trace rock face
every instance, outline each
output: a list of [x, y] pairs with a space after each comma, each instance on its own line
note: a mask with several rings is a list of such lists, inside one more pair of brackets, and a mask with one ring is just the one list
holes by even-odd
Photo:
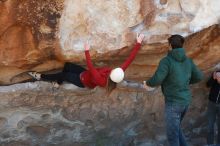
[[[163, 110], [164, 100], [159, 88], [152, 92], [147, 93], [142, 90], [119, 86], [110, 94], [106, 93], [105, 89], [83, 90], [67, 84], [58, 89], [52, 89], [50, 83], [41, 82], [29, 83], [30, 79], [26, 72], [32, 70], [44, 72], [61, 69], [65, 61], [71, 61], [85, 66], [85, 62], [83, 50], [83, 44], [88, 40], [91, 45], [91, 55], [95, 66], [108, 66], [115, 67], [120, 65], [127, 57], [135, 41], [136, 33], [144, 33], [145, 37], [142, 47], [133, 63], [129, 67], [125, 74], [127, 80], [141, 81], [152, 76], [161, 58], [166, 55], [169, 48], [167, 41], [168, 36], [178, 33], [186, 38], [185, 48], [187, 53], [203, 71], [207, 77], [219, 65], [220, 43], [220, 30], [219, 23], [220, 17], [219, 0], [132, 0], [120, 1], [110, 0], [106, 1], [94, 0], [9, 0], [0, 0], [0, 110], [0, 145], [12, 146], [48, 145], [101, 146], [149, 146], [167, 145], [163, 117]], [[194, 146], [200, 146], [205, 144], [206, 128], [206, 122], [205, 115], [208, 91], [204, 86], [205, 80], [199, 84], [192, 87], [193, 95], [193, 101], [183, 125], [188, 141]]]
[[[29, 70], [37, 65], [43, 64], [46, 62], [50, 62], [47, 66], [49, 70], [57, 67], [49, 65], [52, 61], [52, 64], [57, 64], [55, 57], [56, 48], [60, 48], [56, 43], [56, 33], [58, 29], [57, 24], [59, 19], [61, 15], [60, 12], [62, 9], [62, 0], [55, 1], [41, 0], [37, 1], [33, 0], [33, 1], [26, 0], [22, 1], [18, 0], [7, 0], [5, 1], [0, 1], [0, 10], [1, 8], [0, 17], [0, 64], [1, 68], [0, 83], [3, 84], [8, 84], [24, 80], [24, 78], [12, 82], [12, 78], [28, 69]], [[8, 75], [4, 75], [6, 71]], [[44, 70], [47, 68], [43, 66]]]
[[[0, 82], [2, 85], [7, 84], [11, 84], [27, 80], [29, 77], [23, 74], [21, 74], [29, 70], [46, 71], [61, 68], [64, 61], [71, 61], [84, 64], [85, 66], [83, 49], [83, 45], [88, 39], [92, 47], [91, 53], [94, 61], [108, 63], [115, 54], [119, 56], [114, 58], [118, 63], [122, 62], [126, 53], [135, 41], [136, 32], [146, 34], [142, 49], [143, 55], [151, 55], [150, 59], [144, 59], [149, 63], [145, 63], [142, 59], [143, 64], [156, 67], [159, 59], [151, 59], [157, 56], [161, 56], [165, 54], [168, 48], [166, 42], [169, 35], [177, 33], [189, 38], [186, 44], [187, 51], [199, 60], [206, 63], [200, 65], [206, 66], [207, 61], [202, 58], [200, 54], [207, 54], [204, 56], [213, 56], [208, 53], [210, 51], [216, 52], [210, 47], [219, 46], [217, 39], [218, 39], [219, 28], [210, 27], [208, 35], [205, 34], [195, 33], [208, 27], [218, 23], [220, 15], [218, 6], [220, 2], [217, 0], [210, 1], [206, 0], [168, 0], [164, 1], [142, 0], [117, 1], [113, 0], [106, 1], [90, 0], [91, 1], [83, 0], [79, 1], [75, 0], [57, 0], [51, 1], [47, 0], [31, 1], [26, 0], [22, 1], [16, 0], [5, 0], [0, 2], [1, 11], [0, 16], [0, 64], [1, 68], [0, 75]], [[217, 61], [217, 59], [210, 64], [212, 65]], [[210, 40], [215, 43], [210, 44]], [[152, 64], [152, 60], [157, 63]]]
[[[165, 133], [163, 107], [164, 109], [164, 100], [159, 88], [151, 92], [146, 92], [143, 90], [139, 90], [122, 86], [118, 86], [111, 94], [107, 94], [104, 89], [98, 88], [92, 90], [80, 89], [72, 85], [66, 84], [57, 89], [51, 88], [50, 83], [39, 82], [33, 83], [24, 83], [1, 88], [0, 93], [0, 140], [2, 145], [10, 146], [14, 143], [18, 144], [23, 143], [23, 146], [38, 145], [44, 145], [97, 146], [141, 146], [145, 145], [156, 146], [166, 146], [167, 144]], [[193, 90], [194, 96], [192, 105], [190, 108], [183, 125], [188, 141], [193, 145], [200, 145], [205, 144], [205, 132], [206, 134], [205, 121], [206, 97], [208, 92], [205, 89], [202, 82], [200, 85], [194, 86]]]

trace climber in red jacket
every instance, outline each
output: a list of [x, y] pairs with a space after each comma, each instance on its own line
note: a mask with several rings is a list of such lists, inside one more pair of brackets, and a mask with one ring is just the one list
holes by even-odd
[[88, 43], [84, 44], [86, 61], [88, 69], [83, 68], [83, 67], [69, 62], [65, 63], [64, 67], [62, 72], [57, 73], [53, 74], [42, 74], [35, 72], [29, 72], [28, 74], [30, 75], [37, 80], [55, 81], [59, 84], [60, 84], [64, 81], [70, 82], [71, 83], [79, 87], [83, 88], [85, 87], [90, 88], [94, 88], [97, 86], [103, 87], [110, 86], [115, 86], [117, 82], [118, 83], [122, 81], [124, 77], [124, 72], [134, 59], [137, 53], [141, 46], [141, 42], [143, 41], [144, 36], [144, 34], [137, 35], [137, 42], [129, 56], [123, 64], [118, 68], [113, 69], [109, 67], [105, 67], [95, 68], [92, 63], [89, 52], [90, 47]]

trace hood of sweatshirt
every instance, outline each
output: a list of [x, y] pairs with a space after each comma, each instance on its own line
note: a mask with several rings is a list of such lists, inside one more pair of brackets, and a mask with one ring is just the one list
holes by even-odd
[[183, 62], [186, 58], [185, 50], [182, 48], [175, 48], [177, 49], [172, 49], [168, 54], [168, 56], [179, 62]]

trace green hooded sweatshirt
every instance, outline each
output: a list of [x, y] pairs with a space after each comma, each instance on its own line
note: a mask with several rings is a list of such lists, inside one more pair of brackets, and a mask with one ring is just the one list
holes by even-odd
[[150, 87], [161, 85], [161, 88], [163, 93], [165, 97], [165, 102], [180, 105], [189, 105], [191, 101], [192, 97], [189, 85], [195, 83], [196, 83], [202, 80], [203, 76], [202, 72], [198, 69], [191, 59], [186, 56], [183, 48], [176, 48], [169, 52], [168, 55], [161, 60], [157, 69], [154, 75], [147, 81], [147, 85], [152, 86]]

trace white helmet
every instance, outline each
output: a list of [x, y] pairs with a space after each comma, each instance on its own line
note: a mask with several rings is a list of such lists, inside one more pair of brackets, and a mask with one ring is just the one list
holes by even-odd
[[113, 82], [117, 83], [121, 82], [124, 78], [124, 71], [120, 68], [116, 68], [112, 70], [110, 74], [110, 78]]

